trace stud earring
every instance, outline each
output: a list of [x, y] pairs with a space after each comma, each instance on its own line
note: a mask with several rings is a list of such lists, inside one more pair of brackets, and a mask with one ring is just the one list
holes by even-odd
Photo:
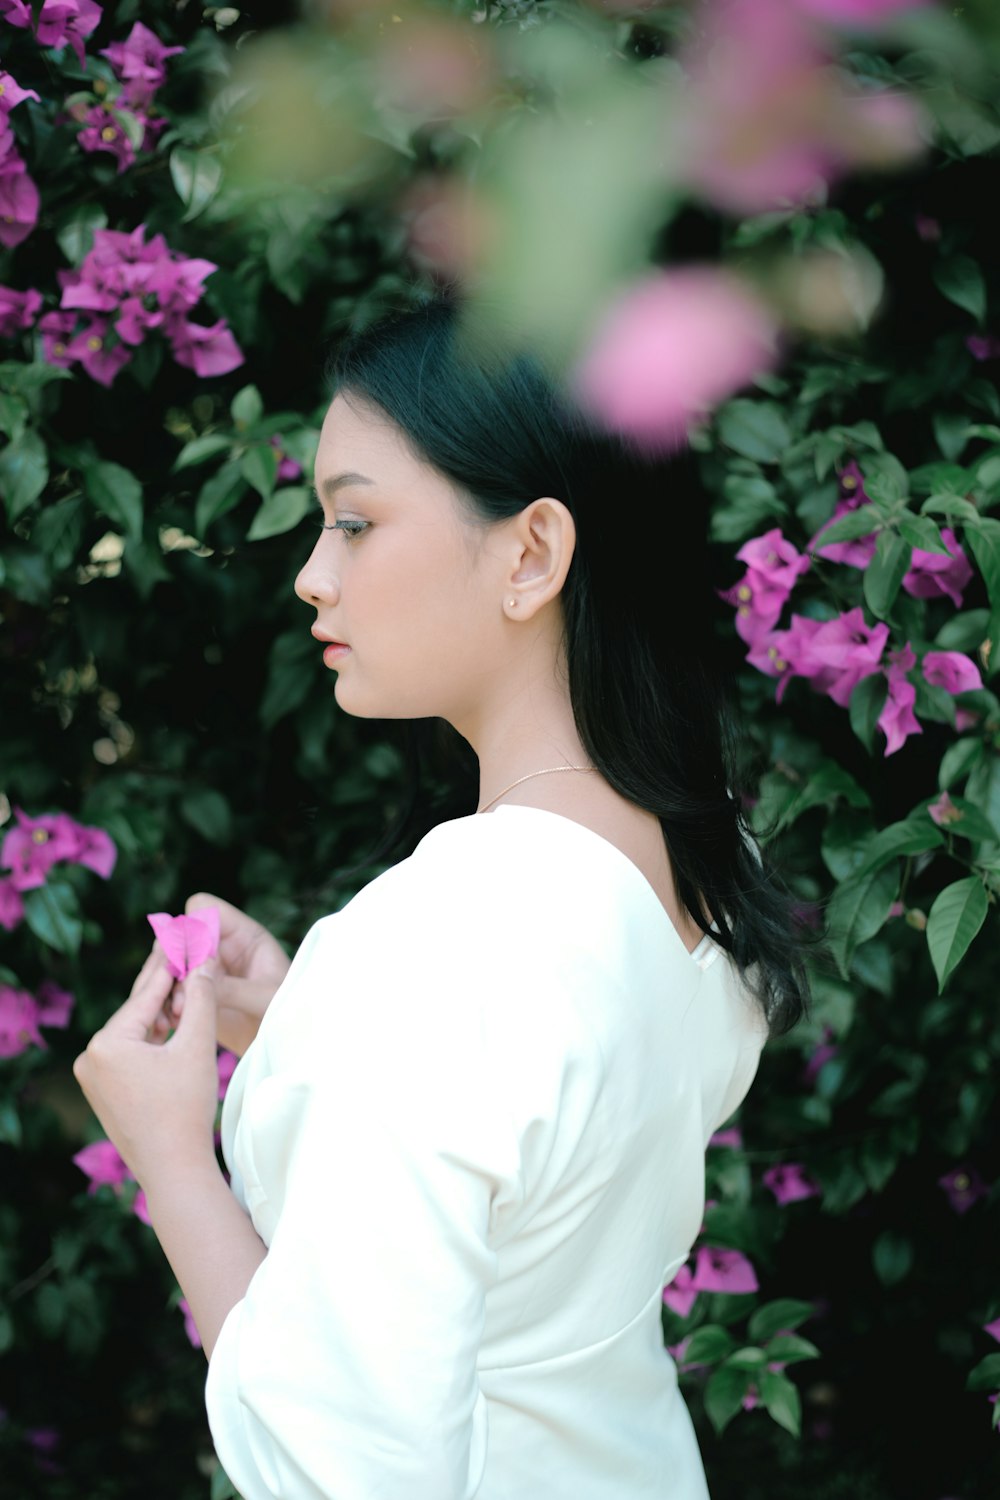
[[515, 607], [517, 603], [517, 602], [516, 598], [509, 600], [511, 607]]

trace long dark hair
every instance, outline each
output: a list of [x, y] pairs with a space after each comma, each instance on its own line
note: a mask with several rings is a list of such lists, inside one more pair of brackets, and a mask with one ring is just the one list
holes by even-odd
[[[538, 496], [557, 496], [573, 514], [578, 544], [561, 594], [571, 702], [578, 732], [592, 763], [617, 792], [659, 818], [675, 871], [679, 897], [701, 930], [708, 931], [696, 894], [701, 891], [719, 930], [715, 933], [764, 1011], [770, 1038], [789, 1032], [806, 1013], [809, 991], [802, 952], [821, 938], [801, 924], [793, 896], [753, 838], [742, 807], [748, 796], [741, 782], [741, 737], [729, 699], [730, 676], [720, 665], [713, 614], [716, 598], [708, 570], [708, 501], [687, 448], [652, 459], [628, 439], [602, 430], [581, 411], [533, 350], [496, 334], [477, 335], [456, 291], [439, 289], [423, 301], [391, 310], [338, 344], [325, 368], [334, 393], [374, 405], [401, 429], [414, 451], [455, 485], [473, 520], [485, 527], [513, 516]], [[438, 802], [431, 824], [458, 807], [474, 812], [477, 793], [474, 757], [455, 731], [438, 719], [407, 727], [404, 736], [411, 776], [409, 801], [378, 852], [398, 847], [419, 816], [419, 777], [430, 750], [450, 756], [455, 795], [449, 804]]]

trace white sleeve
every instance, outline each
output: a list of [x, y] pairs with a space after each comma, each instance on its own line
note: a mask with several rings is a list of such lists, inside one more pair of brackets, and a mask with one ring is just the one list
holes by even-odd
[[[467, 1500], [480, 1486], [486, 1459], [487, 1416], [476, 1373], [487, 1291], [496, 1279], [496, 1257], [487, 1241], [494, 1201], [519, 1173], [518, 1141], [499, 1086], [486, 955], [480, 951], [477, 965], [446, 919], [429, 935], [406, 923], [384, 927], [339, 918], [312, 948], [267, 1035], [275, 1070], [249, 1092], [243, 1106], [258, 1197], [271, 1192], [276, 1216], [268, 1254], [225, 1321], [210, 1361], [206, 1385], [207, 1417], [221, 1464], [245, 1500]], [[281, 1202], [273, 1201], [273, 1183], [281, 1183]]]

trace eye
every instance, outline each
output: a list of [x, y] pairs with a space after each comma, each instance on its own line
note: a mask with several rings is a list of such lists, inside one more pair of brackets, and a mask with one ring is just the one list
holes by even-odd
[[315, 523], [323, 530], [341, 530], [351, 539], [360, 535], [369, 527], [370, 523], [355, 519], [346, 518], [329, 525], [321, 521]]

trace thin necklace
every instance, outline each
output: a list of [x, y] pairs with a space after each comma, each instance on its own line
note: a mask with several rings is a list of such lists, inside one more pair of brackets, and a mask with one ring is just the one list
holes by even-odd
[[482, 814], [504, 795], [516, 786], [529, 779], [542, 775], [563, 771], [576, 771], [587, 773], [594, 771], [598, 768], [590, 766], [586, 767], [565, 765], [556, 767], [543, 769], [523, 776], [514, 781], [478, 810]]

